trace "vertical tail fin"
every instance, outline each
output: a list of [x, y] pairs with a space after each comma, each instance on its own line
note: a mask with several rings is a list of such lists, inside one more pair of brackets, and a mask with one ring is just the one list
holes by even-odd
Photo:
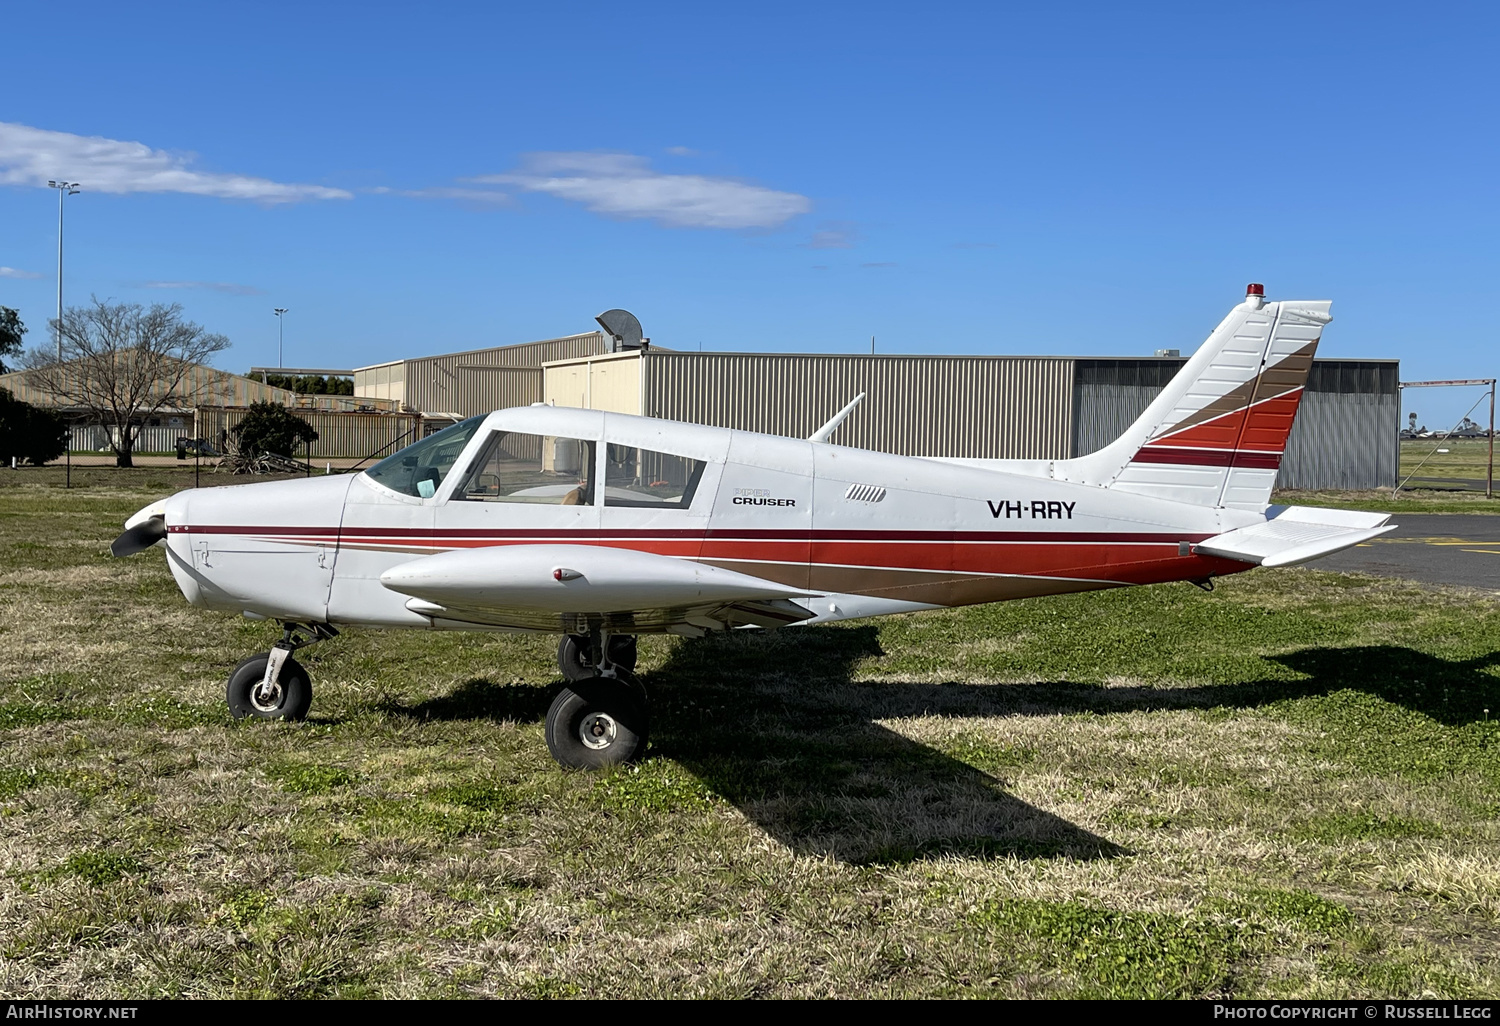
[[1059, 478], [1196, 504], [1259, 510], [1267, 505], [1323, 326], [1331, 320], [1328, 301], [1286, 301], [1265, 303], [1260, 285], [1251, 285], [1245, 302], [1235, 307], [1142, 415], [1118, 440], [1098, 452], [1056, 464]]

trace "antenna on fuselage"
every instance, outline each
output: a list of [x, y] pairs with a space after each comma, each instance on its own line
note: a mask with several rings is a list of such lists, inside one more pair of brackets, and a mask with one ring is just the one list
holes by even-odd
[[813, 442], [827, 442], [834, 432], [853, 411], [865, 397], [867, 393], [861, 392], [806, 440]]

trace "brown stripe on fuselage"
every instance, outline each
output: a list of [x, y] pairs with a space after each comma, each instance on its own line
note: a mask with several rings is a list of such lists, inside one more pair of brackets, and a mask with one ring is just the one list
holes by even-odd
[[[810, 567], [811, 590], [829, 594], [853, 594], [946, 606], [958, 606], [1122, 586], [1122, 582], [1080, 580], [1075, 578], [979, 575], [863, 567], [815, 566]], [[698, 560], [728, 570], [801, 588], [800, 581], [809, 579], [807, 569], [771, 563]]]

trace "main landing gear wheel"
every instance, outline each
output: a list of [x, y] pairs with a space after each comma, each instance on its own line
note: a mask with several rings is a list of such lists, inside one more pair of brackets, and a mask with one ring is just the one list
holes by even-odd
[[560, 691], [548, 711], [546, 721], [546, 740], [552, 756], [566, 768], [595, 769], [630, 762], [644, 754], [647, 745], [649, 724], [643, 689], [626, 673], [616, 678], [596, 677], [571, 683]]
[[312, 701], [312, 689], [309, 674], [296, 660], [288, 657], [283, 664], [278, 679], [268, 687], [264, 684], [270, 652], [262, 652], [241, 661], [230, 675], [226, 690], [226, 699], [230, 713], [236, 719], [250, 717], [272, 720], [279, 719], [300, 720], [306, 717]]
[[[591, 644], [588, 636], [574, 635], [564, 635], [559, 642], [557, 657], [559, 670], [565, 679], [575, 682], [591, 679], [598, 673], [591, 655]], [[610, 635], [607, 644], [609, 661], [619, 668], [628, 671], [633, 671], [637, 662], [637, 638], [633, 635]]]

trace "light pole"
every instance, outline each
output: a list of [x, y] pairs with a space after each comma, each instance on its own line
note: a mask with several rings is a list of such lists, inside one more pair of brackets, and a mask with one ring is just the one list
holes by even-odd
[[63, 222], [64, 200], [66, 196], [78, 194], [80, 190], [79, 183], [73, 182], [49, 180], [48, 186], [58, 190], [59, 200], [57, 293], [57, 325], [56, 329], [57, 357], [60, 363], [62, 359], [63, 279]]
[[284, 320], [283, 315], [287, 312], [289, 308], [274, 308], [274, 312], [278, 319], [278, 369], [283, 368], [282, 353], [283, 334]]

